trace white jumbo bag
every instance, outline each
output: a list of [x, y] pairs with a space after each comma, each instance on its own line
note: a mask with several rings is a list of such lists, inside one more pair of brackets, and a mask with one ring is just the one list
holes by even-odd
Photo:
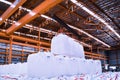
[[65, 72], [66, 76], [71, 76], [71, 66], [70, 61], [70, 57], [66, 56], [64, 59], [65, 59], [65, 63], [64, 66], [65, 66], [64, 69], [65, 67]]
[[87, 61], [84, 59], [77, 59], [78, 61], [77, 60], [78, 64], [78, 74], [87, 74], [87, 70], [89, 69], [87, 69], [88, 65], [87, 67]]
[[56, 54], [58, 54], [72, 57], [77, 57], [84, 58], [84, 50], [82, 45], [77, 42], [73, 39], [66, 35], [61, 33], [62, 34], [59, 34], [52, 38], [51, 45], [51, 53]]
[[56, 54], [64, 55], [68, 55], [69, 51], [70, 50], [68, 46], [69, 46], [68, 40], [68, 36], [67, 36], [63, 34], [58, 34], [57, 36], [53, 37], [51, 44], [51, 53]]
[[0, 72], [1, 70], [0, 74], [3, 74], [4, 65], [1, 65], [1, 69]]
[[91, 75], [92, 74], [94, 74], [95, 70], [95, 66], [94, 68], [95, 64], [95, 63], [92, 59], [88, 59], [87, 62], [88, 69], [87, 73]]
[[14, 67], [17, 68], [15, 73], [21, 75], [23, 73], [24, 67], [22, 64], [23, 63], [21, 63], [14, 64]]
[[102, 68], [101, 61], [99, 60], [95, 60], [95, 74], [101, 74], [102, 72]]
[[18, 69], [19, 71], [18, 66], [18, 64], [14, 64], [13, 68], [14, 70], [13, 74], [14, 72], [14, 74], [18, 74]]
[[23, 74], [27, 74], [27, 66], [28, 68], [27, 63], [22, 63], [23, 67], [22, 72]]
[[19, 67], [19, 72], [15, 73], [18, 74], [18, 73], [21, 74], [27, 74], [27, 63], [20, 63], [19, 65], [17, 64], [14, 65], [15, 68], [17, 68], [16, 71]]
[[85, 58], [83, 46], [78, 42], [75, 40], [71, 38], [69, 38], [69, 42], [71, 50], [70, 48], [71, 52], [70, 51], [71, 57], [77, 57], [85, 59], [83, 58]]
[[35, 77], [33, 76], [37, 75], [38, 68], [37, 70], [36, 67], [36, 66], [40, 66], [36, 63], [38, 62], [38, 58], [36, 57], [38, 57], [38, 53], [34, 54], [31, 54], [29, 55], [27, 60], [28, 66], [28, 75], [31, 77]]
[[0, 74], [4, 74], [4, 65], [1, 65], [1, 67]]
[[28, 75], [32, 77], [36, 77], [41, 78], [41, 77], [48, 78], [53, 77], [55, 74], [54, 75], [50, 73], [55, 73], [54, 68], [55, 67], [56, 67], [54, 62], [52, 62], [56, 60], [52, 60], [53, 58], [53, 57], [48, 55], [47, 53], [41, 52], [33, 55], [30, 55], [28, 58]]
[[[78, 66], [77, 73], [78, 75], [83, 74], [83, 68], [82, 70], [83, 66], [85, 66], [83, 64], [82, 59], [78, 58], [76, 58], [76, 62]], [[82, 65], [83, 65], [82, 67], [81, 65]]]
[[10, 64], [8, 65], [4, 65], [3, 69], [3, 73], [6, 74], [10, 74], [11, 72], [10, 73], [11, 69], [11, 65]]
[[2, 73], [2, 65], [0, 65], [0, 76]]
[[[61, 76], [65, 75], [65, 63], [64, 56], [60, 55], [56, 56], [55, 57], [55, 65], [57, 66], [54, 66], [56, 70], [55, 69], [56, 73], [55, 71], [56, 76]], [[53, 67], [53, 69], [54, 69], [54, 68]]]
[[70, 66], [71, 68], [71, 75], [76, 75], [78, 72], [78, 67], [79, 67], [77, 63], [77, 59], [75, 57], [71, 57], [73, 58], [70, 58], [70, 63], [68, 63], [72, 66]]
[[12, 74], [15, 74], [15, 69], [14, 71], [15, 67], [16, 69], [15, 64], [11, 63], [13, 64], [11, 64], [8, 66], [6, 67], [10, 68], [10, 72], [8, 73]]
[[[76, 52], [76, 47], [77, 47], [73, 39], [69, 37], [68, 36], [68, 41], [69, 47], [69, 49], [70, 47], [68, 56], [73, 57], [75, 57], [75, 55], [77, 51]], [[78, 56], [77, 55], [77, 57], [78, 57]]]
[[84, 49], [82, 45], [80, 43], [76, 42], [75, 42], [77, 46], [76, 47], [76, 53], [75, 53], [77, 58], [77, 56], [83, 59], [85, 59]]

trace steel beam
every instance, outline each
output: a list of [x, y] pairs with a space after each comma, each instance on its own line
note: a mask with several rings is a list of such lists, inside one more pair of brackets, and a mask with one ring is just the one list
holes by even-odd
[[[34, 48], [38, 48], [38, 46], [25, 43], [22, 43], [13, 41], [12, 44], [14, 44], [22, 46], [26, 46]], [[2, 43], [6, 43], [8, 44], [11, 43], [7, 40], [0, 39], [1, 44]], [[40, 46], [40, 48], [41, 48], [45, 49], [50, 50], [50, 48], [48, 48]]]
[[11, 26], [11, 27], [6, 30], [7, 35], [8, 34], [11, 34], [15, 31], [19, 29], [25, 25], [27, 23], [31, 21], [36, 18], [42, 14], [46, 13], [47, 11], [59, 3], [63, 1], [61, 0], [46, 0], [43, 2], [31, 11], [23, 17], [17, 22]]
[[12, 62], [12, 43], [13, 39], [11, 35], [10, 42], [10, 47], [8, 57], [8, 64], [11, 64]]
[[0, 25], [13, 14], [19, 7], [27, 1], [28, 0], [17, 0], [5, 11], [1, 17]]
[[[24, 41], [33, 43], [38, 44], [38, 43], [42, 45], [49, 46], [50, 46], [50, 43], [45, 42], [36, 40], [33, 39], [20, 36], [12, 35], [13, 37], [13, 39], [20, 40], [20, 41]], [[2, 32], [0, 32], [0, 36], [9, 38], [11, 37]]]

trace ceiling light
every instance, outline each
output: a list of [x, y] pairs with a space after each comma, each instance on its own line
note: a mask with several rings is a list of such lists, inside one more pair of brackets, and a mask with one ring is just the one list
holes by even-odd
[[16, 22], [15, 21], [15, 25], [18, 26], [22, 23]]
[[4, 32], [7, 30], [2, 30]]
[[25, 24], [25, 26], [30, 26], [27, 24]]
[[29, 12], [32, 10], [26, 8], [26, 11]]
[[0, 2], [7, 3], [5, 4], [12, 5], [10, 7], [14, 8], [16, 6], [10, 2], [9, 2], [5, 0], [0, 0]]
[[15, 8], [15, 5], [13, 4], [9, 7], [14, 8]]
[[0, 18], [0, 21], [2, 21], [2, 18]]
[[13, 21], [11, 22], [16, 23], [18, 21]]
[[36, 13], [32, 11], [31, 11], [28, 13], [32, 16], [36, 15]]
[[0, 0], [0, 2], [7, 3], [5, 4], [11, 5], [12, 3], [5, 0]]
[[20, 32], [13, 32], [16, 34], [20, 35]]
[[41, 17], [51, 20], [52, 20], [56, 22], [56, 20], [55, 20], [50, 17], [45, 15], [41, 15]]
[[98, 15], [96, 14], [92, 11], [86, 7], [81, 3], [79, 3], [75, 0], [71, 0], [73, 3], [80, 7], [85, 11], [97, 19], [101, 22], [109, 29], [119, 38], [120, 38], [120, 36], [108, 23]]

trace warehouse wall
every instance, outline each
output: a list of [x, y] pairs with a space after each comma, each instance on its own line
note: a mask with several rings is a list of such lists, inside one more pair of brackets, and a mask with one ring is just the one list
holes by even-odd
[[[17, 45], [13, 44], [12, 47], [12, 63], [22, 62], [26, 62], [26, 61], [28, 54], [37, 52], [39, 50], [35, 50], [37, 49], [35, 48], [24, 46]], [[9, 53], [10, 45], [6, 43], [0, 43], [0, 64], [8, 63], [8, 55]], [[96, 51], [96, 50], [92, 52], [95, 54], [100, 54], [105, 55], [104, 51], [102, 50]], [[108, 62], [105, 60], [101, 60], [102, 64], [106, 64]], [[93, 58], [90, 54], [89, 57], [86, 59], [92, 59], [90, 58], [94, 59]], [[101, 58], [98, 56], [94, 56], [99, 58], [97, 58], [97, 59]], [[42, 51], [42, 48], [41, 49]], [[16, 55], [17, 54], [19, 55]], [[22, 55], [23, 54], [25, 55]]]
[[[104, 50], [100, 50], [99, 53], [100, 54], [104, 55], [108, 57], [108, 54], [107, 56]], [[108, 61], [106, 60], [101, 60], [101, 63], [104, 64], [108, 64]]]
[[[108, 56], [104, 50], [95, 50], [92, 52], [99, 54], [105, 55], [107, 58]], [[108, 64], [108, 61], [106, 60], [101, 60], [102, 65], [107, 64]]]
[[111, 51], [106, 51], [106, 55], [107, 54], [109, 58], [108, 63], [109, 64], [113, 66], [120, 66], [120, 50], [109, 50]]
[[[26, 56], [22, 56], [21, 54], [23, 53], [23, 54], [25, 54], [27, 55], [30, 54], [31, 52], [35, 52], [35, 49], [30, 47], [27, 47], [27, 46], [12, 45], [12, 56], [15, 56], [12, 58], [12, 63], [22, 62], [22, 60], [21, 59], [24, 58], [23, 62], [26, 62], [27, 58]], [[7, 63], [8, 61], [7, 57], [8, 57], [9, 49], [10, 49], [10, 45], [5, 43], [0, 43], [0, 64], [4, 64], [4, 63]], [[14, 54], [18, 54], [18, 55], [14, 55]], [[22, 51], [24, 51], [22, 52]], [[8, 50], [7, 50], [8, 49]], [[20, 55], [21, 55], [21, 56]]]

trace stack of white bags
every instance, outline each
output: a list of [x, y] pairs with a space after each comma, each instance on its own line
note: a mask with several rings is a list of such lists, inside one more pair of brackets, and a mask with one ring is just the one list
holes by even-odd
[[[83, 80], [93, 80], [91, 75], [97, 75], [102, 73], [101, 64], [102, 63], [98, 60], [94, 60], [90, 59], [89, 60], [85, 59], [84, 50], [82, 45], [81, 45], [73, 39], [63, 34], [60, 34], [56, 36], [52, 39], [51, 48], [51, 52], [39, 52], [35, 54], [32, 54], [28, 56], [27, 63], [22, 63], [6, 65], [1, 65], [0, 68], [0, 75], [3, 74], [23, 75], [23, 74], [29, 77], [23, 79], [23, 77], [21, 80], [56, 80], [76, 80], [76, 78], [81, 78]], [[55, 55], [57, 56], [54, 56]]]
[[28, 75], [32, 77], [40, 77], [38, 78], [42, 77], [49, 78], [57, 76], [65, 76], [63, 75], [70, 76], [79, 74], [100, 74], [102, 73], [101, 68], [101, 62], [98, 60], [87, 60], [74, 57], [74, 59], [72, 56], [72, 58], [61, 56], [63, 55], [59, 56], [61, 55], [57, 56], [55, 56], [48, 52], [41, 52], [39, 53], [30, 55], [28, 58], [28, 63], [27, 61], [28, 67]]
[[[31, 54], [28, 58], [28, 75], [34, 77], [42, 77], [49, 78], [57, 76], [64, 76], [62, 75], [70, 76], [80, 74], [101, 74], [102, 72], [101, 66], [101, 62], [98, 60], [86, 60], [85, 58], [83, 46], [81, 45], [73, 39], [67, 36], [68, 35], [61, 34], [56, 35], [58, 36], [53, 37], [51, 45], [51, 52], [40, 52], [36, 54]], [[53, 56], [56, 55], [58, 56]]]
[[84, 59], [85, 58], [83, 46], [79, 43], [77, 42], [72, 38], [71, 38], [68, 36], [64, 34], [58, 34], [58, 35], [53, 37], [51, 44], [51, 53], [55, 54], [66, 55], [64, 56], [74, 57], [83, 58]]

